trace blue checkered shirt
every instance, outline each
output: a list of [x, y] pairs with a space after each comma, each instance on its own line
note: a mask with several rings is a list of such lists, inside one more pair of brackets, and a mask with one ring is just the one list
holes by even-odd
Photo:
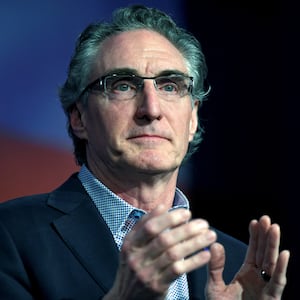
[[[122, 243], [125, 236], [132, 227], [139, 217], [146, 213], [146, 212], [129, 204], [114, 193], [98, 180], [88, 169], [84, 164], [79, 171], [78, 177], [85, 189], [89, 195], [111, 231], [118, 248], [121, 249]], [[185, 300], [189, 299], [188, 292], [188, 288], [186, 274], [184, 274], [172, 283], [169, 289], [166, 299], [169, 300]], [[183, 193], [177, 188], [176, 189], [173, 205], [171, 209], [175, 209], [181, 207], [189, 209], [189, 202]]]

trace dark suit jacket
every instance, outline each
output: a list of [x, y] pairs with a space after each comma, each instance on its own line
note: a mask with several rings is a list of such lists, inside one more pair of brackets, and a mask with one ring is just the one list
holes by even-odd
[[[109, 229], [75, 174], [73, 174], [62, 186], [50, 193], [25, 197], [4, 202], [0, 206], [0, 300], [25, 300], [29, 299], [54, 300], [65, 300], [69, 299], [88, 300], [101, 299], [111, 287], [114, 280], [118, 264], [118, 250]], [[242, 264], [246, 249], [246, 245], [217, 230], [219, 241], [226, 247], [226, 263], [224, 277], [228, 283]], [[206, 271], [205, 267], [190, 273], [188, 277], [191, 299], [204, 299], [203, 293], [206, 280]]]

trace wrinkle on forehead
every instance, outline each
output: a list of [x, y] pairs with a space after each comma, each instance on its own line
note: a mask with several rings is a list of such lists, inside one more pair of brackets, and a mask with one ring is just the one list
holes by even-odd
[[187, 69], [184, 58], [178, 49], [164, 37], [158, 33], [153, 31], [142, 29], [137, 30], [127, 31], [113, 36], [104, 41], [101, 47], [93, 73], [96, 77], [107, 73], [116, 68], [128, 68], [135, 69], [140, 75], [149, 76], [153, 76], [159, 74], [162, 70], [172, 69], [187, 73]]

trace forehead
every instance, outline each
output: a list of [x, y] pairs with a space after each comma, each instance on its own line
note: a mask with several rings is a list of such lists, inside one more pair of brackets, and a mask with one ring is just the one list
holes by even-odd
[[156, 32], [143, 29], [138, 30], [128, 31], [107, 38], [103, 43], [97, 57], [92, 76], [99, 76], [119, 68], [130, 68], [135, 70], [141, 75], [156, 75], [165, 70], [177, 70], [187, 74], [187, 69], [184, 57], [182, 55], [178, 49], [168, 40], [164, 37]]

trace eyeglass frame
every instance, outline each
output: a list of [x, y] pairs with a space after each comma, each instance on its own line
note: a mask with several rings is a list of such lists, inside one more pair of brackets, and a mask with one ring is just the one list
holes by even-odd
[[[160, 78], [164, 78], [181, 77], [189, 80], [189, 84], [187, 85], [186, 92], [181, 95], [178, 93], [180, 99], [189, 94], [192, 95], [193, 88], [194, 84], [193, 77], [184, 74], [178, 73], [162, 74], [157, 76], [151, 77], [146, 77], [128, 73], [110, 73], [99, 77], [89, 84], [85, 88], [80, 95], [80, 97], [87, 92], [91, 90], [96, 91], [102, 92], [108, 96], [112, 93], [107, 88], [107, 79], [111, 77], [130, 78], [135, 78], [140, 80], [141, 84], [135, 85], [136, 87], [135, 94], [127, 99], [123, 99], [120, 101], [124, 101], [133, 99], [137, 94], [139, 92], [143, 89], [144, 85], [144, 80], [153, 80], [153, 83], [156, 90], [159, 91], [156, 80]], [[97, 86], [97, 88], [94, 87]]]

